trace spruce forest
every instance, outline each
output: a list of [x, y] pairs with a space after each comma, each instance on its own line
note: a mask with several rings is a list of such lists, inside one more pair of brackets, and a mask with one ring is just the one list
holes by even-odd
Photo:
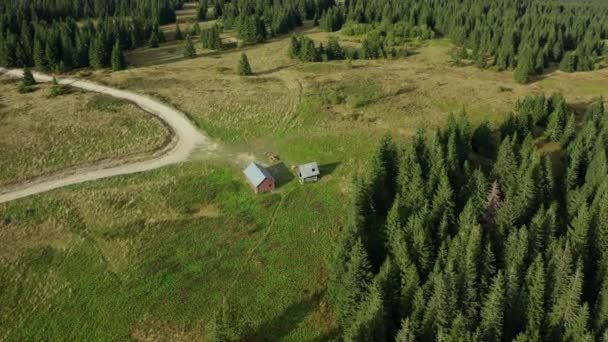
[[[597, 99], [580, 118], [571, 113], [561, 95], [529, 97], [519, 101], [512, 115], [495, 135], [483, 124], [473, 132], [464, 115], [451, 117], [448, 126], [435, 132], [429, 138], [421, 131], [405, 146], [399, 148], [386, 137], [371, 162], [370, 175], [355, 182], [355, 195], [349, 222], [343, 228], [335, 255], [329, 288], [339, 323], [348, 341], [380, 341], [396, 339], [400, 341], [539, 341], [596, 341], [608, 338], [608, 258], [608, 167], [606, 154], [608, 122], [602, 99]], [[563, 147], [551, 156], [538, 151], [553, 139]]]
[[[567, 72], [593, 70], [604, 47], [604, 40], [608, 38], [608, 7], [600, 3], [590, 3], [526, 0], [515, 3], [507, 0], [493, 1], [445, 1], [347, 0], [341, 4], [333, 0], [229, 1], [217, 0], [210, 2], [200, 1], [199, 8], [212, 7], [215, 17], [222, 18], [224, 28], [236, 28], [240, 38], [249, 43], [261, 42], [271, 37], [289, 32], [302, 24], [304, 20], [312, 20], [330, 33], [341, 29], [347, 34], [365, 35], [360, 49], [346, 52], [349, 59], [363, 58], [398, 57], [405, 41], [410, 38], [431, 39], [438, 36], [447, 36], [462, 49], [454, 54], [458, 64], [463, 59], [472, 61], [481, 68], [493, 67], [498, 70], [516, 70], [515, 77], [518, 82], [527, 83], [532, 76], [540, 74], [553, 64]], [[0, 64], [9, 67], [35, 66], [47, 70], [65, 71], [80, 67], [104, 68], [111, 65], [110, 56], [116, 41], [120, 42], [121, 49], [131, 49], [147, 44], [154, 47], [165, 38], [158, 26], [176, 21], [175, 11], [183, 7], [183, 0], [113, 1], [92, 0], [47, 2], [38, 0], [9, 2], [0, 7]], [[311, 61], [332, 60], [320, 51], [320, 55], [302, 59]], [[80, 28], [75, 21], [93, 18], [103, 18], [95, 23], [88, 21]], [[200, 11], [199, 18], [207, 19], [207, 11]]]

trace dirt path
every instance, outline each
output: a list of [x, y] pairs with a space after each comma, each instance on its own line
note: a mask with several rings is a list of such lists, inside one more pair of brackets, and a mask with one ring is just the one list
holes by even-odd
[[[110, 166], [106, 163], [102, 163], [38, 178], [14, 186], [6, 189], [0, 189], [0, 203], [2, 203], [67, 186], [115, 176], [143, 172], [182, 162], [187, 160], [195, 148], [201, 150], [215, 151], [219, 146], [200, 132], [187, 118], [184, 114], [174, 108], [163, 104], [153, 99], [127, 91], [100, 85], [86, 81], [66, 78], [58, 79], [59, 83], [83, 90], [106, 94], [113, 97], [130, 101], [146, 112], [159, 117], [173, 132], [175, 141], [160, 152], [152, 155], [148, 159], [117, 166]], [[17, 69], [11, 70], [0, 68], [0, 73], [13, 77], [22, 77], [22, 70]], [[34, 72], [35, 79], [39, 82], [52, 82], [52, 76]]]

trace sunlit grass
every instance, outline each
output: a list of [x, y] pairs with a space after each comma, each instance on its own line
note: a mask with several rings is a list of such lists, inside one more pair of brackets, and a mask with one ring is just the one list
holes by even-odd
[[60, 170], [68, 167], [110, 158], [118, 159], [154, 150], [164, 145], [169, 134], [166, 128], [155, 118], [145, 113], [128, 103], [105, 96], [85, 93], [75, 90], [66, 95], [49, 98], [49, 85], [38, 85], [36, 91], [28, 94], [19, 94], [17, 90], [17, 81], [6, 79], [0, 84], [0, 161], [0, 185], [19, 181]]

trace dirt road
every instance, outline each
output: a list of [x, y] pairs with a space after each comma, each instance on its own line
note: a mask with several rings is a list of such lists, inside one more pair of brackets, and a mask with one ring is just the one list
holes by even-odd
[[[100, 85], [86, 81], [66, 78], [58, 79], [59, 83], [83, 90], [106, 94], [113, 97], [130, 101], [145, 111], [160, 118], [173, 132], [175, 141], [166, 148], [144, 160], [117, 166], [107, 167], [107, 162], [82, 168], [71, 169], [68, 173], [62, 172], [53, 175], [37, 178], [8, 189], [0, 189], [0, 203], [2, 203], [67, 186], [110, 177], [147, 171], [182, 162], [187, 160], [195, 148], [209, 150], [215, 150], [219, 147], [196, 128], [183, 113], [156, 100], [127, 91]], [[19, 69], [9, 70], [0, 67], [0, 73], [13, 77], [22, 77], [23, 71]], [[35, 79], [39, 82], [52, 82], [52, 76], [34, 72]], [[0, 161], [0, 168], [2, 163], [7, 161]]]

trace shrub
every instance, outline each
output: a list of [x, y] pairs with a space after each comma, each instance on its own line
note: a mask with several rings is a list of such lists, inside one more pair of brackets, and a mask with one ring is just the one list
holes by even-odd
[[249, 76], [253, 74], [252, 70], [250, 65], [246, 54], [242, 53], [237, 67], [237, 71], [238, 75], [243, 76]]
[[58, 83], [57, 78], [53, 77], [52, 85], [50, 89], [50, 92], [49, 97], [55, 97], [64, 95], [70, 93], [70, 89], [67, 87]]

